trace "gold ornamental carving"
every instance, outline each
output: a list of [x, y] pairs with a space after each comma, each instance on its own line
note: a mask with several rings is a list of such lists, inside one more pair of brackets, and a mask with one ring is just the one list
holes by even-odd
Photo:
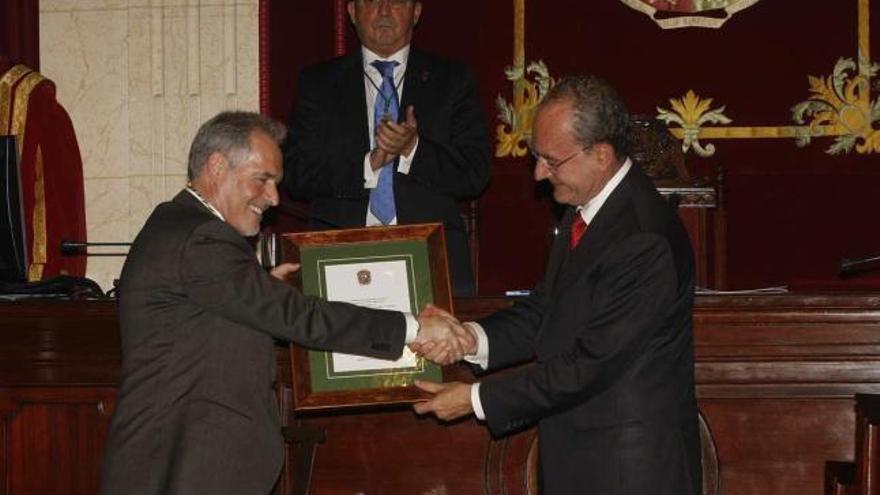
[[[544, 97], [554, 83], [544, 62], [531, 62], [525, 70], [521, 65], [516, 65], [506, 68], [505, 72], [507, 79], [513, 83], [513, 103], [508, 102], [499, 94], [496, 100], [496, 106], [498, 110], [498, 117], [502, 124], [497, 126], [496, 131], [497, 143], [495, 157], [503, 157], [507, 156], [520, 157], [525, 156], [528, 151], [527, 144], [531, 136], [532, 122], [537, 105]], [[528, 76], [532, 76], [534, 80], [530, 80]]]
[[880, 131], [874, 127], [880, 120], [880, 98], [870, 101], [870, 78], [876, 76], [880, 67], [876, 63], [869, 66], [866, 74], [859, 74], [857, 65], [853, 60], [841, 58], [836, 64], [832, 76], [822, 77], [809, 77], [811, 95], [809, 99], [794, 106], [792, 110], [795, 122], [800, 124], [809, 123], [808, 127], [797, 134], [798, 145], [807, 146], [814, 136], [823, 136], [821, 129], [829, 125], [834, 131], [831, 135], [836, 136], [834, 143], [825, 151], [833, 155], [843, 152], [850, 153], [854, 148], [859, 154], [880, 153]]
[[[725, 112], [725, 106], [711, 108], [713, 99], [688, 90], [681, 98], [669, 98], [671, 109], [657, 107], [657, 118], [665, 122], [673, 136], [682, 140], [682, 150], [703, 157], [713, 157], [717, 147], [708, 141], [727, 139], [792, 139], [800, 146], [807, 146], [816, 138], [834, 138], [834, 143], [825, 151], [832, 155], [854, 151], [861, 154], [880, 153], [880, 98], [871, 100], [872, 78], [877, 77], [880, 65], [870, 62], [869, 0], [855, 0], [858, 5], [858, 57], [839, 59], [830, 76], [808, 76], [810, 94], [807, 99], [791, 108], [793, 125], [761, 126], [729, 126], [733, 121]], [[543, 60], [526, 64], [524, 50], [525, 28], [525, 0], [514, 0], [514, 51], [513, 64], [504, 70], [513, 87], [511, 102], [499, 94], [495, 100], [500, 124], [496, 129], [496, 157], [521, 157], [526, 155], [535, 109], [555, 82]], [[730, 15], [757, 2], [733, 0], [711, 0], [723, 2]], [[649, 0], [631, 0], [642, 5], [653, 2]]]
[[713, 144], [704, 145], [700, 143], [700, 129], [705, 124], [727, 124], [733, 122], [724, 113], [725, 107], [710, 109], [713, 100], [709, 98], [700, 98], [690, 89], [683, 98], [677, 99], [673, 98], [669, 99], [672, 111], [657, 107], [658, 114], [657, 118], [669, 125], [673, 123], [681, 125], [682, 151], [686, 153], [691, 147], [699, 156], [706, 157], [711, 156], [716, 152]]
[[498, 118], [502, 123], [496, 127], [496, 145], [495, 156], [500, 158], [508, 156], [517, 157], [525, 156], [528, 151], [527, 145], [531, 135], [532, 125], [535, 109], [554, 83], [546, 64], [542, 61], [532, 62], [526, 65], [524, 44], [525, 34], [525, 0], [514, 0], [514, 31], [513, 64], [505, 69], [506, 78], [512, 82], [513, 88], [512, 102], [508, 102], [500, 93], [495, 100], [498, 111]]
[[782, 138], [795, 139], [797, 146], [807, 146], [816, 138], [834, 137], [834, 143], [825, 151], [831, 155], [855, 151], [861, 154], [880, 153], [880, 98], [870, 100], [871, 79], [880, 71], [878, 64], [870, 63], [869, 48], [869, 0], [858, 0], [858, 62], [848, 58], [838, 59], [831, 76], [808, 76], [810, 97], [791, 108], [792, 118], [796, 125], [782, 126], [760, 126], [742, 127], [704, 126], [704, 124], [731, 123], [708, 117], [700, 120], [712, 99], [695, 96], [691, 90], [680, 100], [669, 99], [673, 110], [659, 108], [657, 117], [668, 124], [676, 124], [680, 127], [670, 127], [672, 134], [683, 141], [682, 149], [686, 152], [692, 149], [700, 156], [707, 157], [714, 155], [715, 149], [713, 145], [702, 146], [699, 139], [763, 139]]
[[[620, 0], [631, 8], [643, 13], [652, 18], [657, 25], [664, 29], [670, 29], [690, 27], [719, 28], [736, 13], [755, 4], [760, 0], [694, 0], [687, 2], [680, 0]], [[701, 15], [709, 11], [718, 11], [724, 14], [720, 17]], [[658, 12], [663, 12], [663, 16], [658, 15]]]

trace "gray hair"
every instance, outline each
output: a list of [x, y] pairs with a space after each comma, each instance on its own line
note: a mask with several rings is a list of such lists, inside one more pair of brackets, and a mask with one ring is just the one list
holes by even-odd
[[598, 143], [607, 143], [611, 145], [618, 159], [622, 160], [628, 155], [629, 131], [629, 114], [625, 104], [613, 87], [606, 80], [593, 76], [571, 76], [562, 79], [550, 90], [539, 105], [538, 110], [549, 104], [565, 101], [571, 102], [574, 113], [573, 131], [575, 139], [586, 148]]
[[263, 132], [280, 145], [286, 134], [286, 129], [284, 125], [269, 118], [253, 112], [233, 111], [224, 111], [204, 123], [199, 129], [193, 141], [189, 152], [188, 165], [188, 179], [191, 181], [199, 177], [212, 153], [218, 152], [224, 155], [232, 167], [236, 166], [247, 160], [251, 155], [250, 138], [254, 132]]

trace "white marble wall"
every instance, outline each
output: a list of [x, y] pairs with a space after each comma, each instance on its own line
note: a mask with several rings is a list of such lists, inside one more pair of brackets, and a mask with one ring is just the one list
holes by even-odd
[[[71, 115], [84, 163], [87, 226], [90, 241], [132, 241], [155, 205], [170, 198], [185, 184], [187, 148], [200, 123], [223, 109], [258, 110], [258, 0], [40, 0], [40, 44], [41, 72], [56, 83], [59, 100]], [[107, 289], [120, 272], [124, 257], [89, 257], [87, 274]]]

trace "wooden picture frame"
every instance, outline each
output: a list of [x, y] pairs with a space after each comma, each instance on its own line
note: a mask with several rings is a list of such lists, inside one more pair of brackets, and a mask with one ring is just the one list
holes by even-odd
[[[416, 315], [429, 303], [453, 313], [453, 308], [443, 226], [439, 223], [280, 234], [281, 260], [297, 262], [302, 265], [296, 282], [304, 293], [332, 300], [349, 300], [339, 298], [338, 293], [347, 292], [334, 286], [363, 286], [369, 291], [391, 291], [387, 299], [397, 301], [396, 306], [409, 305], [406, 309]], [[429, 396], [411, 384], [416, 379], [443, 381], [443, 368], [413, 355], [407, 348], [402, 359], [383, 369], [380, 362], [327, 351], [310, 350], [291, 343], [290, 352], [295, 411], [333, 409], [395, 404], [408, 404]], [[358, 368], [358, 359], [369, 362], [368, 368]], [[406, 283], [404, 288], [398, 282], [405, 277]], [[373, 270], [378, 274], [373, 284]], [[354, 368], [344, 369], [354, 363]]]

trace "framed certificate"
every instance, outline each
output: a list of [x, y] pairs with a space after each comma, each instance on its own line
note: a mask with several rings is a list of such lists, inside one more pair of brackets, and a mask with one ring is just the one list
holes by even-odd
[[[452, 303], [442, 223], [281, 234], [282, 259], [301, 262], [300, 279], [302, 292], [332, 301], [342, 301], [367, 307], [409, 312], [417, 315], [429, 302], [452, 313]], [[371, 358], [334, 352], [309, 350], [292, 344], [290, 348], [295, 410], [304, 410], [355, 407], [383, 404], [410, 403], [428, 395], [411, 385], [415, 379], [444, 381], [441, 368], [416, 355], [406, 347], [401, 358], [395, 361]]]

